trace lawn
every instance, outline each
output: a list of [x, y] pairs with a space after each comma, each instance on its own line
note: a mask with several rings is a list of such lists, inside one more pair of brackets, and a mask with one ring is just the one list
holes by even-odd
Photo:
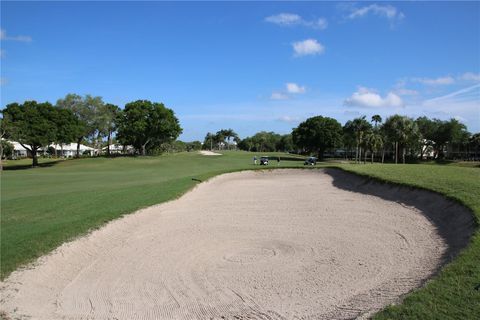
[[[176, 198], [202, 180], [224, 172], [257, 168], [252, 165], [253, 154], [245, 152], [227, 152], [222, 156], [202, 156], [195, 153], [170, 154], [158, 157], [118, 158], [110, 159], [102, 158], [47, 162], [44, 167], [29, 169], [28, 163], [10, 162], [6, 164], [6, 170], [1, 173], [1, 275], [2, 279], [17, 268], [56, 248], [62, 243], [102, 225], [106, 222], [143, 207]], [[435, 280], [408, 296], [401, 305], [388, 308], [375, 317], [380, 319], [475, 319], [480, 313], [480, 291], [474, 288], [480, 284], [480, 235], [477, 230], [470, 246], [452, 263], [445, 267]], [[422, 164], [398, 165], [325, 163], [324, 166], [334, 166], [349, 171], [387, 181], [434, 190], [463, 203], [472, 209], [478, 220], [480, 216], [480, 168], [469, 166]], [[302, 158], [293, 159], [284, 154], [271, 154], [283, 157], [279, 164], [274, 160], [270, 167], [303, 167]]]

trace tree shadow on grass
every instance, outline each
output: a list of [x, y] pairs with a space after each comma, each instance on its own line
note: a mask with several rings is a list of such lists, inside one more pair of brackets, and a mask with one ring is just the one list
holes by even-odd
[[39, 168], [43, 168], [52, 167], [56, 165], [62, 161], [49, 161], [51, 162], [39, 163], [37, 167], [32, 167], [32, 165], [30, 164], [25, 164], [11, 165], [3, 166], [3, 170], [5, 171], [16, 170], [23, 170]]

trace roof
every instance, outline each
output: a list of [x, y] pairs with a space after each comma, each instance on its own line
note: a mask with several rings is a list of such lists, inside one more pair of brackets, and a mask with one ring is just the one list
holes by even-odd
[[[27, 149], [22, 146], [19, 142], [2, 139], [10, 143], [14, 146], [14, 150], [21, 151], [27, 151]], [[75, 151], [76, 153], [77, 147], [77, 143], [71, 143], [67, 144], [63, 144], [63, 150], [66, 151]], [[97, 149], [81, 144], [80, 145], [80, 150], [81, 152], [88, 151], [94, 151]], [[53, 148], [56, 149], [61, 150], [62, 146], [58, 144], [52, 144], [48, 146]], [[111, 145], [111, 149], [112, 147], [114, 145]], [[127, 148], [130, 147], [129, 145]]]
[[[77, 149], [77, 143], [71, 143], [67, 144], [64, 144], [63, 146], [63, 150], [66, 151], [70, 150], [72, 151], [76, 151]], [[95, 150], [94, 148], [81, 144], [80, 145], [80, 151], [91, 151]], [[62, 149], [62, 146], [58, 144], [51, 144], [50, 146], [56, 149]]]
[[27, 151], [27, 149], [22, 146], [19, 142], [14, 141], [4, 140], [13, 145], [14, 149], [14, 150], [21, 151]]

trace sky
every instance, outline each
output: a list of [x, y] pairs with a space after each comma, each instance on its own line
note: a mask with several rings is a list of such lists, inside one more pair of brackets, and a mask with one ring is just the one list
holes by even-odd
[[1, 1], [1, 95], [0, 102], [2, 108], [9, 103], [30, 100], [55, 102], [69, 93], [86, 94], [103, 97], [103, 101], [123, 107], [126, 103], [140, 99], [163, 103], [174, 111], [184, 129], [180, 139], [186, 141], [203, 140], [207, 132], [215, 132], [223, 128], [232, 128], [243, 138], [264, 130], [285, 134], [309, 117], [320, 115], [336, 118], [341, 124], [358, 116], [380, 114], [383, 118], [396, 113], [413, 117], [426, 116], [443, 120], [455, 118], [464, 123], [471, 132], [480, 132], [480, 2], [175, 2], [9, 2]]

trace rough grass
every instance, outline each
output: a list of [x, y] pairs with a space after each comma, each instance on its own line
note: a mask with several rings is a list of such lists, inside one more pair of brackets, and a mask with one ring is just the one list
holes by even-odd
[[[44, 167], [29, 169], [29, 163], [11, 162], [6, 164], [6, 169], [17, 169], [3, 171], [1, 179], [1, 279], [5, 278], [15, 269], [32, 261], [63, 243], [102, 225], [106, 222], [144, 207], [176, 198], [199, 182], [192, 179], [204, 180], [221, 173], [240, 170], [258, 168], [252, 165], [253, 154], [245, 152], [227, 152], [222, 157], [202, 156], [195, 153], [172, 154], [158, 157], [119, 158], [109, 159], [103, 158], [60, 161], [52, 163], [46, 162]], [[477, 319], [480, 314], [480, 291], [474, 289], [480, 283], [480, 236], [478, 230], [469, 247], [465, 250], [436, 277], [424, 287], [408, 295], [401, 305], [389, 307], [376, 315], [376, 319]], [[480, 171], [478, 167], [466, 166], [426, 164], [392, 165], [368, 164], [364, 165], [328, 163], [327, 165], [386, 181], [437, 191], [470, 207], [480, 222]], [[270, 167], [303, 167], [303, 157], [293, 157], [283, 154], [270, 154], [282, 157], [280, 164], [273, 160]]]

